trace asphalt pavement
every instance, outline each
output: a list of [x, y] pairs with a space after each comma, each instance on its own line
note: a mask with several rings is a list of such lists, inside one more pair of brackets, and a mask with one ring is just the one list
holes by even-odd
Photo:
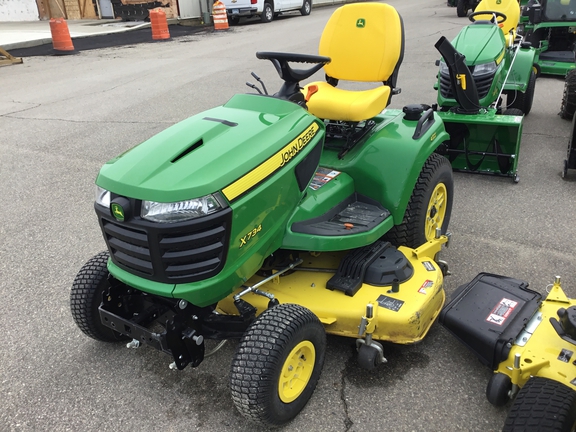
[[[0, 66], [0, 299], [0, 431], [251, 431], [258, 430], [234, 409], [228, 385], [229, 368], [237, 343], [230, 342], [195, 369], [169, 370], [169, 357], [148, 347], [133, 350], [88, 339], [74, 324], [69, 309], [70, 286], [82, 264], [106, 247], [93, 210], [94, 180], [103, 163], [179, 121], [227, 101], [234, 93], [251, 91], [244, 85], [254, 70], [271, 90], [281, 83], [271, 63], [255, 59], [256, 50], [316, 54], [320, 34], [334, 7], [313, 9], [310, 16], [287, 15], [268, 24], [248, 23], [220, 33], [207, 29], [156, 43], [136, 43], [85, 49], [72, 56], [28, 55], [20, 65]], [[568, 295], [576, 297], [576, 223], [576, 174], [565, 180], [560, 175], [570, 133], [570, 123], [558, 116], [563, 87], [562, 77], [538, 77], [533, 110], [525, 119], [518, 165], [520, 180], [456, 173], [451, 245], [442, 254], [453, 274], [444, 281], [447, 296], [481, 272], [502, 274], [528, 281], [531, 288], [543, 293], [558, 274]], [[496, 409], [486, 401], [485, 388], [491, 373], [438, 324], [421, 343], [408, 346], [385, 345], [388, 363], [369, 373], [356, 364], [353, 339], [330, 336], [322, 375], [311, 401], [285, 431], [499, 431], [511, 404]], [[413, 103], [434, 103], [438, 55], [433, 46], [441, 35], [452, 39], [467, 22], [442, 0], [388, 0], [402, 15], [406, 32], [406, 50], [398, 81], [403, 93], [392, 97], [391, 109]], [[323, 79], [321, 71], [312, 79]]]

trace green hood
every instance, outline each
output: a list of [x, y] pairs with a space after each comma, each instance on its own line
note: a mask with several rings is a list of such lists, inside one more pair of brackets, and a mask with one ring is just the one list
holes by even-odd
[[253, 169], [280, 149], [315, 119], [296, 104], [269, 97], [254, 95], [236, 95], [225, 104], [189, 118], [169, 128], [104, 165], [95, 182], [101, 187], [123, 196], [161, 202], [174, 202], [203, 196], [220, 190]]
[[498, 26], [491, 24], [472, 24], [463, 28], [452, 43], [455, 49], [466, 56], [466, 64], [469, 66], [491, 62], [497, 59], [502, 60], [505, 47], [505, 41], [502, 32]]

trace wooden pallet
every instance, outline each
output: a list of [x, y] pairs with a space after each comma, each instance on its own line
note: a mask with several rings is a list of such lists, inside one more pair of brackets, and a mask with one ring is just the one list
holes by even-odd
[[15, 57], [10, 54], [1, 47], [0, 48], [0, 66], [5, 65], [14, 64], [18, 64], [23, 63], [23, 62], [22, 58]]

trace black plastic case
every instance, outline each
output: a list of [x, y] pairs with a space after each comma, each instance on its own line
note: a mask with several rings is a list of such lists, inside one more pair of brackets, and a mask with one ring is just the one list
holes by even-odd
[[455, 292], [451, 300], [442, 310], [439, 317], [439, 322], [462, 343], [478, 356], [481, 362], [495, 371], [499, 363], [507, 358], [510, 350], [508, 343], [513, 343], [516, 338], [539, 307], [541, 299], [541, 294], [528, 289], [528, 283], [517, 279], [488, 273], [479, 273], [473, 281], [458, 288]]

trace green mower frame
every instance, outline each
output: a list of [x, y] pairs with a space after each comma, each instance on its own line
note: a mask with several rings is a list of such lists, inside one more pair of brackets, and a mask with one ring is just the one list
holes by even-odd
[[530, 43], [536, 50], [535, 67], [537, 75], [544, 74], [564, 76], [575, 67], [576, 39], [576, 3], [563, 0], [545, 0], [537, 1], [533, 0], [528, 2], [523, 11], [521, 31], [525, 36], [525, 40]]
[[[207, 355], [206, 341], [239, 340], [229, 377], [234, 406], [248, 419], [269, 427], [288, 423], [308, 402], [320, 377], [325, 355], [326, 333], [354, 338], [360, 366], [369, 370], [386, 361], [381, 341], [412, 345], [425, 337], [444, 304], [443, 276], [449, 271], [439, 254], [446, 243], [453, 198], [453, 176], [448, 160], [434, 151], [449, 138], [437, 113], [422, 104], [407, 105], [403, 110], [386, 108], [392, 96], [400, 91], [395, 84], [404, 49], [403, 22], [394, 8], [382, 3], [356, 3], [336, 8], [320, 41], [320, 55], [258, 52], [257, 57], [272, 62], [284, 84], [277, 93], [268, 96], [265, 85], [248, 85], [258, 93], [234, 95], [228, 102], [178, 123], [104, 165], [98, 174], [95, 210], [108, 250], [93, 257], [81, 268], [73, 284], [70, 299], [72, 316], [80, 329], [91, 338], [106, 342], [124, 341], [132, 349], [146, 344], [172, 357], [171, 369], [199, 366]], [[336, 88], [338, 80], [352, 80], [359, 71], [361, 81], [379, 82], [376, 88], [359, 93]], [[299, 83], [323, 68], [329, 81], [308, 84], [304, 90]], [[308, 64], [308, 69], [294, 69], [292, 63]], [[353, 39], [356, 50], [346, 48]], [[355, 25], [361, 17], [366, 25]]]
[[[124, 342], [133, 349], [145, 344], [170, 356], [172, 370], [199, 366], [207, 356], [206, 341], [239, 340], [230, 375], [230, 388], [235, 406], [247, 419], [268, 427], [286, 424], [300, 412], [314, 392], [324, 361], [327, 333], [353, 338], [360, 366], [370, 371], [387, 360], [380, 340], [407, 345], [424, 339], [446, 300], [442, 283], [449, 267], [439, 256], [450, 237], [447, 232], [453, 201], [453, 177], [450, 162], [436, 151], [451, 140], [440, 113], [423, 104], [406, 105], [402, 110], [387, 108], [391, 98], [401, 90], [395, 85], [404, 49], [403, 21], [393, 7], [380, 3], [353, 3], [334, 10], [320, 41], [320, 55], [258, 52], [257, 57], [272, 62], [283, 82], [278, 92], [269, 96], [263, 83], [248, 85], [258, 93], [234, 95], [228, 102], [180, 122], [105, 164], [97, 176], [95, 210], [108, 250], [93, 257], [78, 271], [70, 295], [71, 313], [78, 327], [88, 336], [102, 342]], [[338, 89], [338, 80], [351, 80], [360, 71], [360, 81], [379, 82], [373, 90], [357, 92]], [[328, 81], [299, 84], [323, 68]], [[487, 134], [494, 135], [494, 122], [485, 122]], [[307, 69], [293, 69], [292, 63], [308, 64]], [[457, 70], [453, 69], [450, 79], [455, 84]], [[514, 124], [521, 129], [522, 116]]]

